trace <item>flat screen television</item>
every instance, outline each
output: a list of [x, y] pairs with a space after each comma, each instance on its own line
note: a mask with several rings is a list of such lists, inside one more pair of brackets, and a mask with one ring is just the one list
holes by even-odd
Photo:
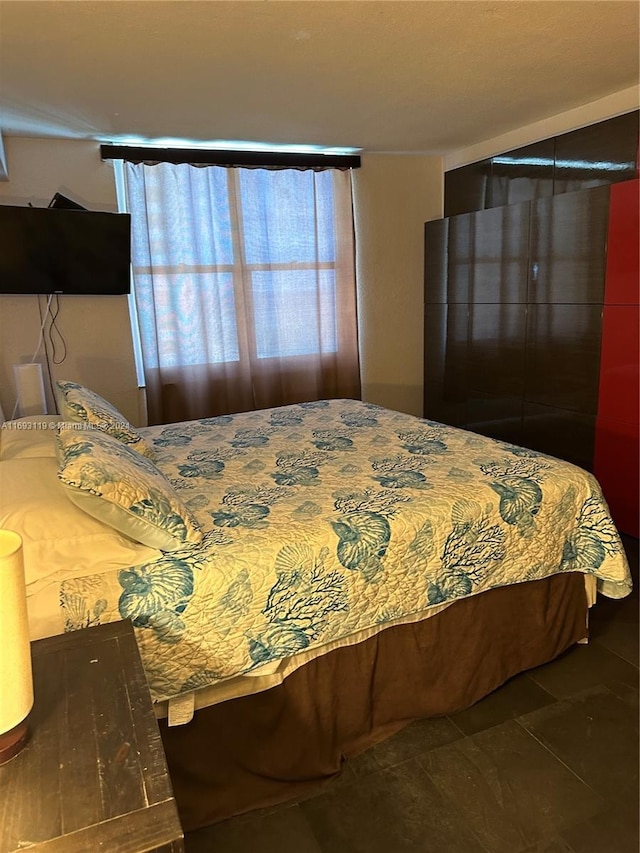
[[0, 294], [45, 294], [108, 295], [128, 294], [130, 290], [130, 215], [113, 213], [70, 209], [24, 207], [0, 205]]

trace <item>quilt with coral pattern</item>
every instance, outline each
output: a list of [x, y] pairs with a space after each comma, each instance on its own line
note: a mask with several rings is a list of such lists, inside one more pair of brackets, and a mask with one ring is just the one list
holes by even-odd
[[168, 478], [203, 530], [201, 543], [166, 553], [155, 561], [109, 573], [69, 580], [61, 584], [60, 593], [66, 630], [124, 618], [132, 620], [154, 700], [158, 701], [216, 683], [373, 628], [378, 630], [430, 608], [495, 587], [575, 571], [595, 575], [600, 592], [615, 599], [627, 595], [632, 586], [623, 548], [595, 478], [570, 463], [476, 434], [354, 400], [328, 400], [142, 429], [154, 452], [153, 461]]

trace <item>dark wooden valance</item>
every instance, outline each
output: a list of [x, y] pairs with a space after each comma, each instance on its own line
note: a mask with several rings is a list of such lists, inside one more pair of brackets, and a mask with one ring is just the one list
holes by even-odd
[[258, 151], [164, 148], [111, 145], [101, 145], [100, 150], [102, 160], [120, 160], [148, 165], [155, 165], [159, 163], [188, 164], [195, 166], [214, 166], [278, 169], [309, 169], [313, 170], [336, 169], [345, 170], [361, 167], [360, 155], [335, 155]]

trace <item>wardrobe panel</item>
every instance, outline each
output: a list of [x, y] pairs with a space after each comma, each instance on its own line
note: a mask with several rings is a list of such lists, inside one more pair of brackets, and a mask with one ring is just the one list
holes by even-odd
[[640, 467], [640, 457], [637, 424], [598, 417], [596, 425], [596, 433], [594, 471], [601, 486], [617, 528], [622, 531], [637, 538], [639, 534], [640, 505], [637, 475]]
[[424, 365], [424, 375], [432, 377], [442, 377], [444, 373], [447, 335], [447, 324], [448, 306], [444, 304], [426, 304], [425, 308], [424, 329], [424, 350], [425, 354]]
[[458, 427], [464, 427], [467, 420], [467, 410], [466, 399], [460, 398], [452, 399], [445, 393], [443, 377], [426, 377], [424, 387], [424, 417], [442, 423]]
[[528, 306], [525, 370], [525, 400], [531, 402], [594, 415], [597, 411], [601, 333], [601, 306], [578, 304], [572, 305], [558, 304]]
[[523, 445], [530, 448], [571, 462], [589, 471], [593, 470], [593, 461], [595, 426], [595, 416], [578, 413], [559, 408], [540, 405], [525, 401], [523, 409]]
[[491, 158], [490, 202], [492, 207], [515, 204], [553, 195], [553, 189], [555, 146], [555, 139], [551, 138], [498, 155]]
[[588, 126], [556, 137], [554, 184], [554, 194], [586, 189], [596, 186], [630, 180], [638, 176], [637, 166], [638, 146], [638, 112], [636, 111]]
[[639, 525], [639, 483], [638, 479], [640, 436], [639, 416], [640, 376], [639, 360], [640, 340], [640, 308], [638, 304], [639, 268], [639, 181], [612, 185], [607, 260], [607, 274], [603, 320], [599, 395], [595, 447], [595, 473], [601, 484], [615, 522], [620, 530], [637, 537]]
[[431, 419], [456, 426], [463, 426], [466, 420], [466, 362], [468, 313], [466, 305], [426, 305], [425, 310], [425, 385], [424, 416]]
[[467, 379], [467, 385], [470, 390], [485, 392], [497, 397], [503, 396], [508, 397], [516, 396], [522, 398], [524, 383], [524, 370], [526, 323], [526, 306], [512, 303], [469, 305], [469, 341]]
[[607, 418], [637, 424], [640, 400], [639, 336], [640, 324], [640, 309], [638, 305], [605, 305], [603, 318], [598, 414]]
[[476, 214], [470, 213], [453, 217], [449, 220], [448, 241], [448, 261], [447, 274], [448, 278], [447, 299], [448, 303], [469, 303], [470, 297], [475, 260], [475, 220]]
[[589, 191], [564, 194], [532, 203], [528, 300], [537, 303], [593, 303], [602, 304], [604, 295], [606, 243], [609, 201], [609, 187], [600, 187]]
[[526, 203], [496, 208], [475, 213], [472, 219], [472, 265], [469, 278], [469, 301], [476, 303], [525, 303], [527, 298], [527, 284], [530, 214], [530, 203]]
[[470, 392], [467, 402], [467, 419], [466, 428], [475, 432], [518, 445], [522, 444], [522, 418], [523, 402], [521, 396], [494, 396], [488, 393]]
[[468, 342], [469, 308], [468, 304], [459, 304], [453, 303], [448, 305], [447, 318], [447, 336], [445, 350], [444, 381], [445, 399], [451, 402], [464, 402], [467, 396], [468, 388], [467, 376], [469, 341]]
[[490, 160], [483, 160], [469, 165], [445, 172], [444, 180], [445, 192], [444, 215], [448, 217], [482, 209], [491, 205], [488, 196], [490, 182], [491, 166]]
[[447, 303], [447, 288], [448, 242], [449, 220], [443, 219], [430, 221], [425, 223], [425, 231], [424, 274], [425, 278], [424, 299], [425, 303]]
[[626, 304], [637, 305], [639, 301], [639, 265], [638, 236], [640, 232], [640, 212], [639, 208], [640, 188], [640, 181], [634, 180], [612, 186], [610, 192], [610, 204], [607, 249], [605, 304]]

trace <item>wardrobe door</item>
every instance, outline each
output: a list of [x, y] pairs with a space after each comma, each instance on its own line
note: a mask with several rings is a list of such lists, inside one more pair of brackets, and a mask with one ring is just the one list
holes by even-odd
[[450, 219], [441, 219], [425, 223], [425, 293], [424, 316], [424, 400], [423, 413], [426, 418], [457, 426], [464, 425], [466, 418], [466, 387], [467, 305], [448, 304]]
[[602, 186], [594, 189], [564, 194], [538, 200], [532, 203], [531, 236], [528, 302], [538, 304], [602, 304], [604, 296], [606, 246], [609, 205], [609, 186]]
[[527, 302], [527, 284], [530, 222], [530, 204], [526, 202], [477, 212], [471, 215], [471, 230], [469, 251], [471, 266], [467, 301], [477, 304], [484, 303], [498, 304], [513, 303], [522, 304]]
[[636, 180], [612, 185], [608, 240], [607, 265], [595, 455], [595, 473], [601, 485], [616, 524], [620, 530], [636, 537], [639, 533], [639, 506], [638, 487], [640, 431], [639, 426], [639, 340], [640, 314], [638, 293], [640, 276], [639, 261], [639, 236], [640, 227], [639, 204], [640, 182]]
[[604, 187], [556, 196], [532, 203], [525, 366], [523, 434], [525, 444], [533, 448], [568, 460], [592, 470], [598, 394], [609, 196], [609, 187]]
[[448, 302], [447, 284], [449, 220], [445, 218], [425, 222], [424, 245], [424, 301], [428, 304], [440, 304]]
[[471, 430], [517, 444], [521, 443], [522, 405], [524, 369], [530, 204], [526, 202], [477, 212], [473, 215], [471, 247], [472, 264], [468, 292], [469, 306], [467, 382], [467, 427]]

